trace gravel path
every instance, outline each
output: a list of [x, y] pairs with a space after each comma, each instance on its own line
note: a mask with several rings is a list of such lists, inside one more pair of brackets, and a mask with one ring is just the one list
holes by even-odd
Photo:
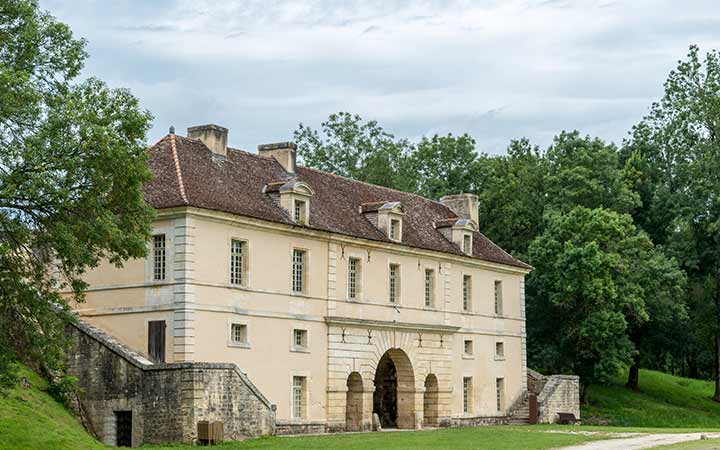
[[720, 438], [720, 433], [685, 433], [671, 434], [645, 434], [641, 435], [633, 434], [629, 434], [629, 437], [621, 437], [614, 439], [593, 442], [567, 447], [563, 447], [557, 450], [630, 450], [649, 449], [659, 446], [691, 441], [700, 439], [703, 434], [712, 439]]

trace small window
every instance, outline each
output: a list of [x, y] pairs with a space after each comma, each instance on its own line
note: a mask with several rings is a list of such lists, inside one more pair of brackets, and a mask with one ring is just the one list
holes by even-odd
[[497, 411], [501, 413], [504, 409], [504, 378], [496, 378], [496, 387]]
[[390, 239], [392, 240], [399, 241], [400, 239], [400, 230], [401, 224], [399, 219], [391, 219], [390, 222]]
[[389, 301], [396, 304], [399, 296], [400, 282], [400, 269], [399, 265], [395, 264], [390, 264], [389, 269]]
[[496, 345], [495, 354], [497, 358], [504, 358], [505, 354], [504, 353], [504, 343], [502, 342], [497, 342]]
[[424, 302], [426, 307], [432, 307], [434, 302], [434, 271], [431, 269], [425, 269], [424, 292]]
[[471, 412], [472, 406], [472, 377], [463, 377], [463, 412], [467, 413]]
[[356, 299], [358, 295], [359, 291], [360, 274], [361, 262], [359, 258], [349, 258], [348, 263], [348, 299]]
[[162, 281], [166, 279], [166, 238], [165, 234], [153, 235], [153, 279], [156, 281]]
[[463, 237], [463, 252], [466, 254], [471, 255], [472, 253], [472, 236], [466, 233]]
[[306, 253], [304, 250], [294, 249], [293, 252], [293, 262], [292, 285], [292, 289], [294, 293], [303, 293], [305, 288], [304, 283], [305, 262], [306, 258]]
[[245, 284], [245, 280], [244, 271], [246, 268], [245, 260], [246, 256], [246, 242], [233, 239], [231, 242], [230, 275], [231, 284], [241, 286]]
[[502, 281], [496, 280], [494, 283], [495, 310], [496, 315], [503, 315]]
[[307, 224], [306, 217], [306, 202], [301, 200], [295, 200], [294, 205], [294, 222], [301, 224]]
[[473, 340], [464, 340], [464, 354], [467, 356], [472, 356], [473, 354]]
[[305, 404], [306, 377], [300, 376], [293, 376], [293, 385], [292, 408], [292, 415], [293, 419], [303, 419], [305, 416], [306, 405]]
[[470, 275], [464, 275], [463, 278], [463, 311], [470, 311], [471, 307], [472, 283], [472, 279]]
[[248, 340], [247, 331], [247, 325], [243, 324], [239, 324], [233, 323], [231, 326], [231, 337], [232, 343], [237, 344], [247, 344]]
[[307, 349], [307, 330], [299, 329], [293, 329], [293, 347], [299, 349]]

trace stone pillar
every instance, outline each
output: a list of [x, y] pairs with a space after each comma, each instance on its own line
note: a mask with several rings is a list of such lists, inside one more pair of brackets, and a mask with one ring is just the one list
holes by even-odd
[[194, 361], [195, 345], [195, 315], [196, 303], [193, 283], [194, 279], [194, 236], [195, 228], [192, 218], [185, 216], [175, 220], [174, 241], [174, 266], [173, 271], [175, 283], [173, 290], [173, 298], [175, 310], [173, 316], [173, 362], [189, 362]]
[[363, 411], [361, 427], [361, 431], [372, 431], [372, 420], [374, 405], [374, 395], [375, 389], [373, 381], [367, 381], [363, 380], [363, 392], [362, 396], [363, 404]]
[[327, 393], [327, 424], [330, 431], [342, 431], [345, 429], [346, 413], [347, 386], [340, 386], [336, 385], [328, 388]]

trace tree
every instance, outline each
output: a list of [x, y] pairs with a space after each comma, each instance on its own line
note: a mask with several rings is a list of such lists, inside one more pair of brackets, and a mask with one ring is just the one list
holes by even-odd
[[668, 265], [655, 251], [648, 235], [636, 229], [630, 216], [601, 208], [589, 209], [582, 206], [577, 206], [566, 212], [554, 211], [547, 214], [547, 226], [541, 235], [533, 241], [529, 248], [529, 262], [536, 268], [529, 277], [528, 285], [533, 299], [528, 304], [528, 317], [534, 317], [538, 322], [529, 337], [533, 362], [540, 367], [561, 372], [569, 370], [581, 377], [582, 399], [587, 404], [589, 384], [606, 382], [622, 368], [631, 365], [636, 350], [628, 334], [629, 322], [644, 323], [650, 318], [646, 298], [656, 293], [647, 290], [646, 285]]
[[321, 124], [322, 133], [301, 123], [294, 133], [294, 139], [298, 146], [298, 153], [305, 165], [342, 176], [374, 184], [412, 192], [416, 191], [415, 178], [409, 165], [409, 155], [413, 149], [407, 140], [400, 139], [396, 140], [392, 134], [386, 132], [374, 121], [363, 122], [361, 116], [343, 112], [330, 115], [327, 121]]
[[0, 379], [6, 387], [13, 379], [13, 362], [18, 356], [46, 370], [53, 371], [63, 366], [64, 325], [71, 319], [69, 301], [82, 302], [85, 285], [81, 278], [83, 273], [105, 259], [119, 266], [125, 259], [144, 256], [153, 212], [143, 201], [142, 186], [151, 176], [146, 163], [145, 137], [152, 116], [139, 108], [137, 100], [125, 89], [109, 89], [97, 78], [74, 84], [86, 57], [84, 41], [73, 38], [69, 28], [38, 8], [36, 0], [11, 0], [0, 3]]
[[475, 149], [475, 142], [473, 138], [466, 134], [459, 136], [448, 135], [440, 136], [436, 134], [429, 138], [424, 136], [420, 141], [411, 157], [411, 163], [413, 172], [417, 178], [417, 193], [425, 197], [437, 200], [446, 195], [475, 192], [478, 188], [478, 156]]
[[[698, 47], [691, 46], [686, 60], [679, 62], [677, 68], [670, 73], [665, 85], [665, 93], [659, 102], [653, 104], [649, 113], [635, 129], [628, 145], [642, 164], [650, 167], [647, 184], [651, 200], [645, 223], [651, 224], [654, 231], [666, 244], [668, 253], [674, 254], [689, 277], [691, 305], [698, 307], [701, 311], [690, 311], [691, 316], [699, 320], [696, 326], [702, 328], [705, 321], [713, 334], [715, 390], [714, 399], [720, 402], [720, 196], [720, 77], [720, 53], [711, 50], [701, 62]], [[708, 304], [713, 306], [713, 311], [705, 311]]]

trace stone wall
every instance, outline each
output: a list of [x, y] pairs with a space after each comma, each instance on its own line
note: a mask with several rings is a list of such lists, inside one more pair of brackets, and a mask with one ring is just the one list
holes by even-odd
[[224, 422], [225, 439], [230, 440], [274, 433], [275, 423], [274, 408], [235, 364], [186, 363], [154, 364], [101, 331], [80, 321], [67, 329], [74, 341], [74, 350], [68, 355], [68, 374], [78, 378], [78, 384], [81, 389], [78, 398], [79, 412], [90, 432], [106, 445], [116, 445], [116, 411], [132, 411], [132, 443], [134, 447], [147, 443], [193, 442], [197, 437], [197, 422], [203, 420]]
[[571, 375], [555, 375], [545, 376], [528, 368], [528, 391], [537, 396], [538, 410], [538, 423], [556, 423], [558, 419], [558, 413], [561, 412], [574, 414], [576, 418], [580, 419], [580, 392], [579, 377]]

